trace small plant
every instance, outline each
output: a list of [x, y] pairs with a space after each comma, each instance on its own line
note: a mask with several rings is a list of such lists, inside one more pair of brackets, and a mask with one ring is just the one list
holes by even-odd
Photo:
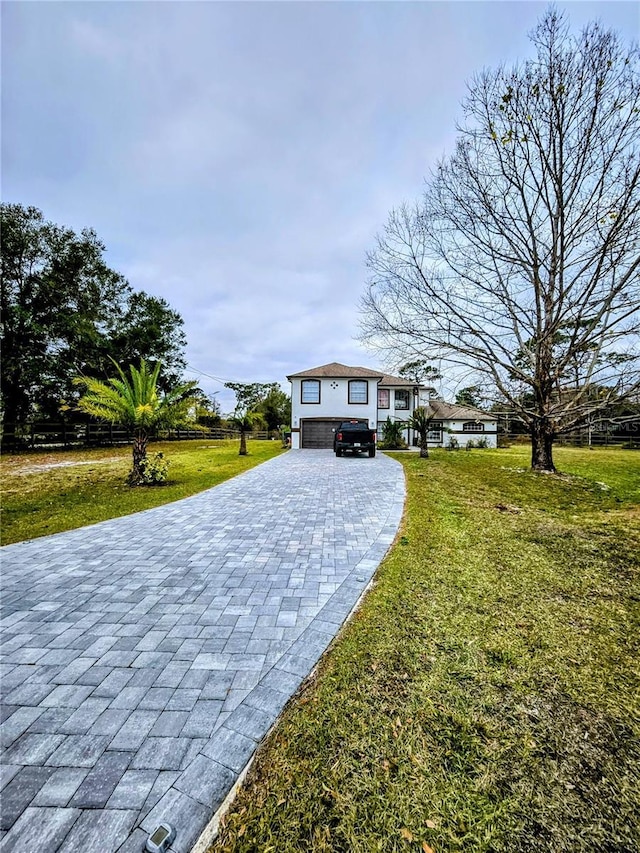
[[488, 448], [488, 439], [485, 437], [481, 437], [483, 438], [478, 439], [476, 445], [476, 447], [480, 449], [484, 449]]
[[465, 446], [465, 450], [469, 451], [477, 446], [474, 440], [470, 439], [466, 444]]
[[457, 439], [455, 437], [451, 436], [448, 443], [447, 448], [450, 451], [459, 449], [459, 443]]
[[134, 479], [132, 470], [129, 476], [129, 480], [130, 484], [151, 485], [158, 485], [167, 481], [169, 462], [161, 451], [151, 456], [146, 456], [142, 461], [140, 465], [140, 474], [139, 479]]
[[394, 421], [388, 416], [383, 427], [383, 432], [382, 441], [379, 445], [381, 449], [403, 449], [407, 446], [402, 434], [407, 425], [401, 421]]

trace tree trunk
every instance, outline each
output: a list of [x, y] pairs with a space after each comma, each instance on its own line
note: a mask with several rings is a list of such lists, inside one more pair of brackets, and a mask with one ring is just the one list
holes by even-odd
[[241, 429], [240, 434], [240, 444], [239, 455], [245, 456], [247, 454], [246, 431], [243, 429]]
[[531, 426], [532, 460], [531, 464], [533, 470], [555, 473], [556, 469], [553, 463], [552, 451], [554, 436], [552, 426], [546, 418], [541, 418], [534, 420]]
[[148, 437], [147, 433], [141, 430], [136, 430], [134, 437], [132, 451], [133, 466], [129, 476], [129, 483], [133, 486], [141, 484], [143, 480], [142, 470], [141, 466], [147, 454], [147, 449]]
[[420, 444], [420, 458], [427, 458], [429, 457], [428, 446], [426, 441], [421, 441]]
[[[2, 421], [5, 426], [10, 426], [16, 431], [23, 427], [28, 419], [28, 407], [25, 400], [25, 396], [14, 382], [10, 380], [3, 383], [2, 394]], [[6, 353], [6, 347], [3, 348]]]

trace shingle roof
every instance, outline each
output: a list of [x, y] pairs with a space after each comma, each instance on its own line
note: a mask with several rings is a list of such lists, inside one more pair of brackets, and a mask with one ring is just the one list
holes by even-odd
[[388, 374], [384, 374], [380, 383], [378, 383], [382, 386], [400, 386], [415, 387], [416, 383], [408, 379], [393, 376]]
[[316, 378], [320, 377], [325, 378], [345, 378], [362, 377], [375, 378], [380, 380], [379, 384], [382, 386], [400, 386], [413, 387], [417, 384], [411, 380], [382, 373], [378, 371], [367, 368], [355, 366], [347, 366], [336, 362], [296, 373], [286, 377], [289, 379], [310, 377]]
[[368, 378], [381, 379], [383, 374], [377, 371], [361, 367], [351, 367], [335, 362], [303, 371], [287, 376], [287, 379], [300, 378]]
[[434, 413], [434, 417], [446, 420], [488, 421], [496, 421], [496, 416], [472, 407], [448, 403], [438, 400], [429, 400], [429, 407]]

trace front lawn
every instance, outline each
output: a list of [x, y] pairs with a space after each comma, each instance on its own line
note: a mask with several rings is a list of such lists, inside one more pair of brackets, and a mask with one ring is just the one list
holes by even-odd
[[516, 853], [638, 853], [640, 837], [640, 454], [621, 450], [557, 449], [555, 462], [565, 475], [558, 477], [528, 472], [528, 448], [496, 451], [434, 452], [429, 460], [398, 454], [407, 474], [408, 498], [403, 526], [362, 607], [263, 745], [210, 853], [326, 851], [365, 853], [370, 851]]
[[249, 441], [249, 456], [239, 457], [239, 441], [191, 440], [193, 441], [151, 443], [148, 449], [149, 455], [162, 451], [170, 463], [168, 483], [159, 486], [130, 488], [126, 483], [127, 474], [131, 467], [131, 450], [130, 446], [2, 456], [0, 463], [0, 473], [2, 477], [2, 522], [1, 541], [3, 545], [75, 528], [157, 506], [189, 496], [214, 486], [282, 452], [280, 441]]

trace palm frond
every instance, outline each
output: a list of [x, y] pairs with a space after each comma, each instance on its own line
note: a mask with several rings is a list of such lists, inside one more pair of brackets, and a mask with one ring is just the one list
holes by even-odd
[[122, 423], [134, 428], [145, 429], [156, 427], [173, 427], [192, 423], [196, 402], [191, 393], [198, 384], [194, 382], [183, 383], [161, 397], [158, 388], [158, 380], [161, 367], [159, 362], [151, 369], [143, 358], [139, 367], [130, 364], [127, 375], [114, 360], [114, 364], [118, 375], [109, 379], [106, 383], [90, 377], [79, 377], [74, 380], [75, 384], [84, 386], [85, 390], [77, 405], [78, 410], [92, 416], [115, 423]]

